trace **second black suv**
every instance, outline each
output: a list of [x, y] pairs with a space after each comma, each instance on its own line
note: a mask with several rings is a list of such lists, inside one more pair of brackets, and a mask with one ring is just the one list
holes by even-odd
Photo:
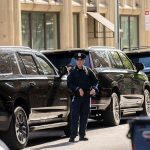
[[144, 48], [140, 47], [142, 48], [139, 47], [138, 49], [131, 51], [129, 51], [125, 52], [128, 57], [132, 60], [133, 64], [140, 63], [142, 63], [144, 66], [144, 70], [143, 70], [146, 75], [147, 75], [150, 81], [150, 48]]
[[1, 130], [0, 136], [3, 136], [4, 139], [10, 147], [12, 149], [18, 149], [23, 148], [27, 145], [28, 139], [29, 131], [57, 127], [63, 127], [67, 133], [67, 126], [69, 110], [69, 91], [68, 93], [66, 78], [60, 76], [64, 73], [62, 69], [61, 74], [59, 74], [57, 69], [53, 65], [44, 55], [37, 51], [22, 47], [0, 47], [0, 132]]
[[143, 65], [138, 63], [134, 66], [125, 54], [121, 51], [113, 48], [107, 47], [91, 47], [86, 50], [82, 49], [70, 50], [64, 50], [42, 51], [52, 63], [58, 68], [65, 66], [75, 66], [75, 60], [73, 57], [75, 53], [80, 52], [86, 54], [85, 65], [91, 68], [95, 73], [98, 79], [100, 84], [99, 86], [100, 92], [98, 97], [91, 100], [91, 111], [90, 118], [103, 118], [104, 122], [110, 125], [119, 125], [121, 117], [126, 114], [135, 112], [149, 116], [150, 114], [150, 84], [147, 77], [141, 70], [143, 69]]

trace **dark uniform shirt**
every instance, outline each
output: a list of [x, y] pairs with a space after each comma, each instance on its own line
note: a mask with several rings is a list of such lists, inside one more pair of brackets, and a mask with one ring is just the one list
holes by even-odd
[[85, 91], [93, 89], [92, 88], [96, 90], [97, 92], [98, 88], [98, 81], [96, 77], [92, 71], [92, 70], [84, 66], [83, 65], [83, 69], [79, 69], [77, 66], [73, 69], [72, 69], [68, 77], [67, 84], [69, 88], [70, 89], [71, 89], [74, 94], [79, 91], [80, 87], [81, 88]]

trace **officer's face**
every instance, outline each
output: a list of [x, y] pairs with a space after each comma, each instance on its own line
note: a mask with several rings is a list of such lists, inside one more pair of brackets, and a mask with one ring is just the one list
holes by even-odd
[[78, 58], [76, 61], [76, 65], [80, 68], [82, 68], [84, 64], [84, 59]]

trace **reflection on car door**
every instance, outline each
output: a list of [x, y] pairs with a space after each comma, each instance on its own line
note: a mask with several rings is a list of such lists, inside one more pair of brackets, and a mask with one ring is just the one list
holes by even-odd
[[46, 98], [44, 103], [43, 108], [40, 108], [40, 111], [44, 112], [48, 118], [56, 119], [62, 121], [64, 117], [66, 117], [68, 110], [68, 99], [67, 90], [66, 79], [62, 80], [56, 72], [53, 65], [44, 57], [45, 56], [39, 55], [37, 53], [36, 58], [38, 63], [38, 67], [40, 71], [46, 79], [45, 82], [46, 83], [42, 85], [45, 86], [42, 88], [46, 88], [47, 92], [46, 94]]
[[128, 99], [130, 98], [132, 90], [132, 80], [130, 76], [130, 74], [127, 69], [125, 69], [123, 62], [120, 58], [121, 58], [118, 53], [117, 51], [113, 51], [111, 52], [110, 53], [111, 59], [113, 66], [111, 67], [114, 67], [114, 71], [115, 81], [117, 81], [118, 85], [119, 88], [121, 93], [122, 93], [120, 101], [120, 106], [121, 108], [128, 107], [131, 105], [130, 102], [128, 106]]
[[128, 106], [130, 107], [134, 107], [141, 106], [142, 102], [143, 102], [142, 87], [140, 84], [141, 84], [141, 81], [137, 78], [138, 76], [138, 74], [134, 68], [133, 64], [130, 61], [127, 57], [126, 55], [121, 52], [119, 52], [119, 54], [123, 63], [123, 64], [125, 68], [128, 72], [128, 77], [130, 78], [131, 82], [131, 96], [130, 94], [126, 97], [128, 98], [126, 102], [127, 102], [126, 104], [127, 108]]
[[44, 116], [39, 113], [38, 110], [39, 108], [43, 107], [46, 100], [46, 96], [47, 92], [46, 88], [42, 88], [47, 85], [43, 82], [47, 80], [46, 79], [44, 76], [41, 76], [35, 61], [34, 59], [34, 55], [32, 54], [27, 53], [23, 52], [25, 53], [20, 53], [20, 57], [24, 66], [26, 73], [26, 79], [28, 82], [27, 90], [28, 90], [29, 101], [31, 108], [32, 112], [29, 119], [32, 120], [38, 120], [43, 118]]

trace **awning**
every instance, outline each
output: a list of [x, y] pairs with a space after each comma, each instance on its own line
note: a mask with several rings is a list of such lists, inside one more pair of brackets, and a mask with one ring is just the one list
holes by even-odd
[[87, 12], [87, 13], [99, 22], [101, 23], [106, 27], [112, 31], [115, 32], [115, 29], [114, 24], [104, 17], [99, 13], [95, 12]]

